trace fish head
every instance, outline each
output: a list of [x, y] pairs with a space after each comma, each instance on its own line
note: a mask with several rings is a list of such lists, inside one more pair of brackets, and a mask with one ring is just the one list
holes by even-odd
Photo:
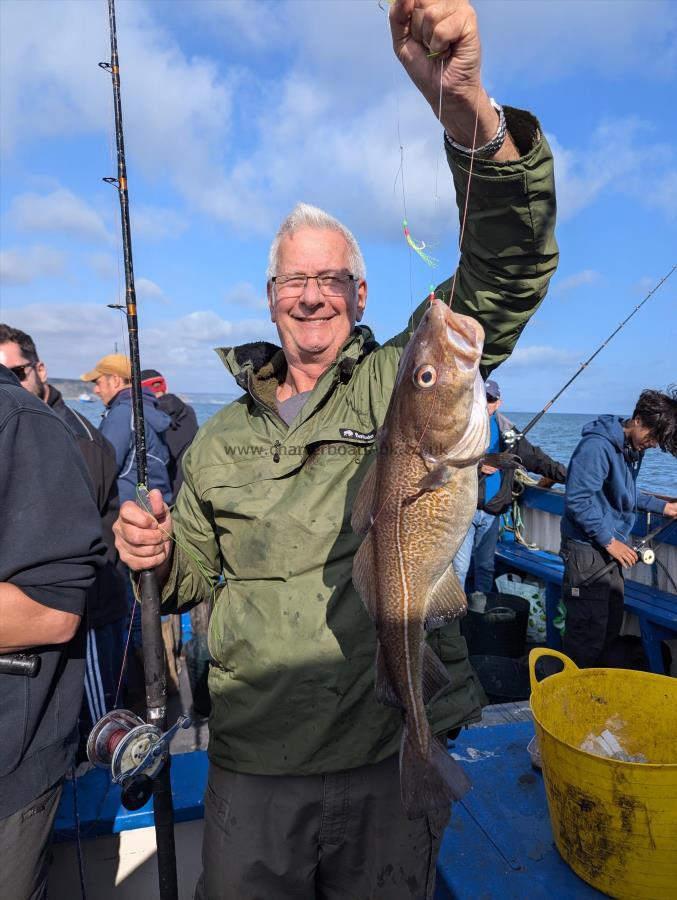
[[484, 341], [484, 329], [475, 319], [453, 312], [442, 300], [435, 299], [431, 303], [405, 349], [400, 364], [393, 397], [400, 433], [406, 436], [406, 444], [417, 447], [419, 453], [430, 463], [446, 462], [459, 465], [476, 461], [485, 451], [489, 442], [489, 424], [483, 380], [479, 371]]

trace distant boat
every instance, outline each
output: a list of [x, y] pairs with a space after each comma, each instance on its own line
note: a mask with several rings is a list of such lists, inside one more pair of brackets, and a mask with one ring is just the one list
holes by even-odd
[[78, 397], [78, 401], [83, 402], [94, 402], [95, 398], [90, 394], [86, 392], [82, 392]]

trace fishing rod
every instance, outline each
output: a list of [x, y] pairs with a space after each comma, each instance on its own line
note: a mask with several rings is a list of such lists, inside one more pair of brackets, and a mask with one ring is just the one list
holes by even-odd
[[[167, 732], [166, 675], [160, 613], [160, 590], [154, 570], [150, 569], [138, 573], [137, 589], [141, 602], [143, 653], [147, 717], [146, 722], [127, 710], [114, 709], [96, 723], [88, 738], [87, 751], [91, 762], [100, 767], [110, 769], [113, 782], [122, 786], [121, 801], [127, 809], [139, 809], [153, 796], [160, 900], [178, 900], [174, 829], [174, 814], [170, 778], [169, 742], [178, 729], [190, 725], [190, 719], [183, 717]], [[98, 64], [112, 76], [118, 171], [117, 178], [108, 177], [103, 180], [117, 188], [119, 194], [126, 293], [125, 303], [129, 341], [134, 438], [139, 504], [148, 508], [147, 455], [142, 392], [135, 285], [134, 280], [127, 177], [125, 156], [114, 0], [107, 0], [111, 49], [111, 61]]]
[[[661, 524], [635, 543], [633, 543], [632, 548], [638, 555], [638, 561], [648, 565], [658, 562], [655, 552], [649, 543], [660, 533], [673, 525], [677, 522], [677, 518], [673, 517], [669, 517], [666, 521]], [[611, 560], [581, 583], [580, 587], [586, 587], [592, 585], [609, 572], [617, 565], [617, 559]]]
[[504, 433], [502, 437], [508, 446], [513, 446], [519, 439], [527, 434], [540, 420], [564, 392], [588, 366], [592, 361], [611, 341], [615, 336], [674, 272], [677, 265], [673, 265], [671, 269], [648, 293], [644, 298], [585, 362], [581, 363], [579, 368], [575, 373], [545, 406], [531, 420], [523, 430], [512, 429]]

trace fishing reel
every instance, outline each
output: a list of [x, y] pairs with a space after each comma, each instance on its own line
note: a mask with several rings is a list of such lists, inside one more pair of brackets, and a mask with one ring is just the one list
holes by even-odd
[[514, 428], [509, 430], [502, 433], [501, 437], [507, 448], [511, 449], [515, 446], [522, 436], [523, 435]]
[[163, 733], [159, 727], [147, 723], [132, 712], [122, 709], [116, 709], [106, 713], [94, 726], [87, 740], [87, 757], [93, 765], [110, 771], [113, 783], [121, 785], [121, 802], [125, 808], [132, 811], [139, 809], [146, 804], [152, 794], [153, 780], [159, 773], [168, 756], [170, 742], [179, 729], [191, 727], [191, 719], [186, 716], [180, 716], [174, 726]]
[[651, 547], [640, 545], [634, 548], [638, 556], [639, 561], [646, 565], [652, 565], [655, 561], [656, 557], [654, 551]]

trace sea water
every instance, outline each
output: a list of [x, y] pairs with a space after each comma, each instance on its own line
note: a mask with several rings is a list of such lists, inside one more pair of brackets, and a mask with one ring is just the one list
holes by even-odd
[[[567, 465], [580, 438], [583, 426], [596, 418], [596, 414], [570, 414], [548, 412], [528, 434], [529, 441], [543, 450], [552, 458]], [[646, 451], [637, 483], [642, 489], [677, 498], [677, 459], [657, 449]], [[234, 397], [225, 395], [199, 396], [194, 395], [184, 397], [195, 409], [199, 425], [203, 424]], [[67, 402], [75, 409], [84, 414], [97, 425], [100, 421], [102, 408], [100, 403], [84, 403], [76, 400]], [[501, 411], [518, 427], [524, 427], [536, 413], [529, 412], [507, 412]]]

